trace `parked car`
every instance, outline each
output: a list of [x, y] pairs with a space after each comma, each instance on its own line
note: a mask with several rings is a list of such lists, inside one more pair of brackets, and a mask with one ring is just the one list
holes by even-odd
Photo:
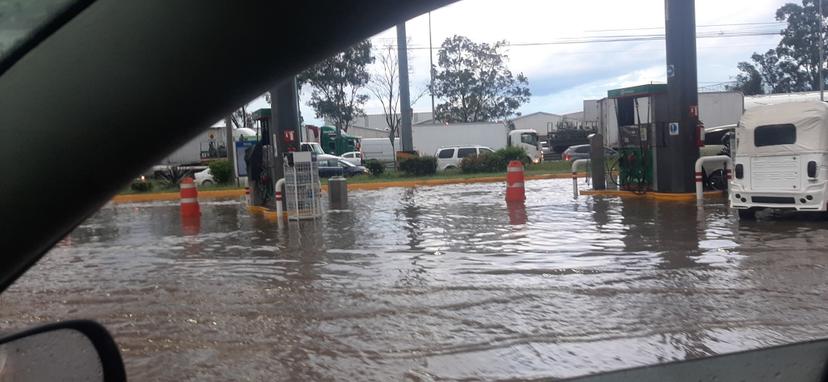
[[207, 168], [194, 174], [194, 180], [197, 186], [211, 185], [216, 183], [211, 173], [209, 168]]
[[351, 163], [338, 156], [325, 154], [317, 156], [319, 171], [319, 178], [328, 178], [334, 176], [343, 176], [348, 177], [368, 173], [364, 166], [358, 166]]
[[[571, 146], [564, 151], [562, 155], [563, 160], [570, 161], [581, 159], [591, 159], [591, 145], [587, 144], [582, 145], [577, 145]], [[605, 157], [618, 157], [618, 152], [610, 148], [604, 147], [605, 153], [604, 152]]]
[[474, 146], [463, 146], [441, 147], [436, 151], [435, 156], [437, 159], [437, 167], [438, 171], [443, 171], [449, 169], [458, 168], [462, 159], [469, 156], [495, 152], [492, 149], [484, 146], [472, 145]]
[[354, 152], [349, 152], [342, 155], [341, 158], [346, 161], [357, 166], [361, 166], [364, 158], [364, 156], [362, 152], [356, 151]]

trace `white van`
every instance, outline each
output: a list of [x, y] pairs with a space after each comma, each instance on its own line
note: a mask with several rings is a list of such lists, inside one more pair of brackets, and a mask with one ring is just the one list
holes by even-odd
[[400, 142], [400, 138], [395, 138], [395, 145], [393, 148], [389, 138], [363, 138], [361, 141], [361, 151], [363, 155], [363, 161], [372, 160], [370, 159], [377, 160], [384, 163], [393, 163], [395, 158], [395, 150], [397, 151], [401, 150]]
[[746, 111], [736, 129], [734, 149], [734, 174], [730, 189], [731, 207], [738, 209], [740, 218], [752, 219], [757, 211], [766, 208], [781, 209], [793, 209], [801, 211], [826, 211], [826, 188], [828, 176], [828, 105], [822, 102], [797, 102], [757, 107]]
[[459, 168], [462, 159], [468, 156], [478, 155], [495, 152], [492, 149], [484, 146], [472, 145], [474, 146], [458, 146], [444, 147], [440, 148], [436, 151], [435, 156], [437, 159], [437, 171], [443, 171], [450, 169]]

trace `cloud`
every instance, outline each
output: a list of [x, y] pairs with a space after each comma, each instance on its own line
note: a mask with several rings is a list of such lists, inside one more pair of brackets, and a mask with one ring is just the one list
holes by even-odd
[[663, 83], [667, 80], [663, 65], [657, 65], [612, 77], [604, 78], [584, 83], [566, 90], [543, 96], [532, 97], [531, 101], [520, 109], [521, 113], [526, 114], [540, 110], [560, 114], [579, 111], [583, 111], [583, 100], [605, 98], [608, 90], [655, 82]]
[[[558, 41], [586, 37], [660, 33], [664, 23], [664, 0], [619, 1], [615, 0], [565, 1], [541, 0], [465, 0], [431, 12], [434, 54], [443, 40], [455, 34], [464, 35], [479, 43], [506, 40], [515, 43]], [[528, 75], [533, 98], [520, 109], [525, 113], [544, 111], [561, 113], [580, 110], [584, 99], [603, 97], [610, 88], [664, 80], [665, 60], [664, 41], [615, 43], [548, 45], [520, 47], [514, 46], [508, 49], [510, 70]], [[754, 51], [764, 51], [776, 45], [779, 39], [775, 36], [698, 39], [698, 78], [702, 85], [730, 80], [736, 73], [736, 62], [747, 60]], [[703, 28], [706, 32], [749, 31], [768, 29], [768, 25], [732, 25], [746, 23], [773, 22], [776, 9], [790, 0], [696, 0], [696, 25], [717, 25]], [[405, 23], [409, 39], [412, 92], [425, 87], [429, 80], [428, 15], [423, 15]], [[396, 30], [390, 29], [371, 38], [377, 47], [396, 43]], [[310, 123], [321, 123], [306, 104], [310, 92], [303, 92], [301, 108], [304, 119]], [[431, 110], [431, 98], [427, 95], [413, 106], [418, 111]], [[381, 113], [379, 102], [372, 100], [365, 106], [368, 113]]]

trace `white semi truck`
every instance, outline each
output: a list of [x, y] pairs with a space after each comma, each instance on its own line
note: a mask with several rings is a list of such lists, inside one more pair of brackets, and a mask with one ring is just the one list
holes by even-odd
[[777, 104], [752, 108], [746, 111], [737, 127], [733, 147], [734, 176], [729, 192], [731, 206], [737, 209], [741, 218], [752, 219], [756, 211], [763, 209], [785, 209], [803, 211], [825, 211], [828, 200], [828, 117], [828, 104], [818, 101]]
[[416, 125], [412, 127], [414, 149], [421, 155], [433, 156], [439, 148], [449, 146], [484, 146], [496, 150], [506, 147], [513, 146], [523, 148], [533, 163], [539, 163], [543, 159], [537, 131], [531, 129], [517, 130], [511, 130], [502, 123], [483, 123], [463, 123]]

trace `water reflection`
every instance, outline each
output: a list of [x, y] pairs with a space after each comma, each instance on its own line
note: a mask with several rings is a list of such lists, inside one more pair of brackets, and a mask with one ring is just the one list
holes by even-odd
[[508, 211], [509, 219], [509, 224], [514, 225], [523, 225], [527, 223], [528, 217], [526, 209], [525, 202], [521, 201], [519, 202], [506, 202]]
[[250, 213], [236, 200], [204, 202], [197, 231], [182, 225], [176, 202], [108, 206], [84, 223], [31, 272], [0, 297], [2, 327], [22, 327], [34, 322], [79, 317], [100, 319], [116, 334], [133, 379], [294, 379], [397, 380], [404, 378], [491, 379], [562, 377], [629, 366], [695, 357], [828, 335], [824, 297], [828, 292], [828, 259], [821, 250], [828, 244], [828, 222], [784, 218], [742, 223], [720, 202], [710, 201], [700, 215], [695, 204], [632, 199], [582, 197], [573, 201], [567, 181], [528, 181], [526, 203], [505, 204], [502, 183], [353, 192], [350, 196], [351, 210], [327, 213], [318, 220], [280, 224]]

